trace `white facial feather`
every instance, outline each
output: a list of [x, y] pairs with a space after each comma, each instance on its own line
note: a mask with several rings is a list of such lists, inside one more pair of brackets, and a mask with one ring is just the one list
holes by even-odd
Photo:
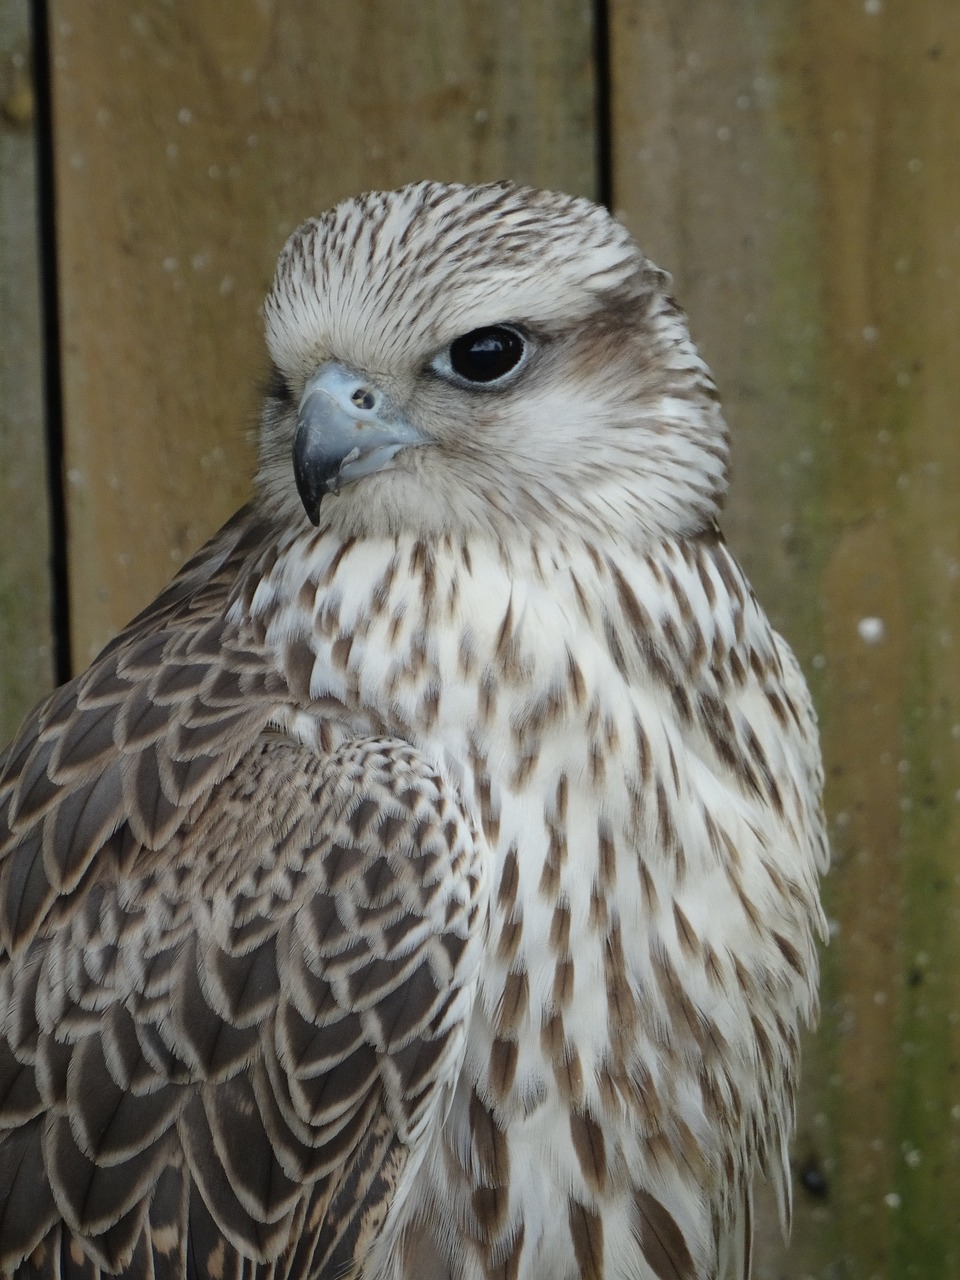
[[[278, 504], [291, 504], [289, 460], [295, 407], [307, 379], [329, 360], [375, 380], [436, 447], [405, 451], [382, 473], [326, 502], [323, 518], [341, 534], [410, 532], [432, 535], [485, 529], [499, 539], [514, 537], [516, 525], [565, 537], [614, 536], [632, 545], [705, 528], [718, 513], [726, 486], [726, 430], [708, 371], [689, 339], [682, 314], [667, 294], [667, 276], [643, 256], [620, 224], [587, 200], [500, 184], [471, 188], [423, 182], [392, 193], [376, 193], [345, 202], [296, 231], [283, 250], [265, 310], [267, 345], [288, 393], [287, 403], [268, 402], [263, 431], [261, 487]], [[451, 387], [430, 366], [451, 341], [475, 329], [501, 323], [517, 325], [530, 337], [531, 357], [507, 387]]]

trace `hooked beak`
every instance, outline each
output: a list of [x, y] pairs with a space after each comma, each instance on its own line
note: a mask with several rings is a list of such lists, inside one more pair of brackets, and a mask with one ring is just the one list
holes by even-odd
[[299, 407], [293, 450], [294, 473], [298, 491], [308, 518], [317, 526], [321, 500], [328, 493], [339, 494], [342, 485], [384, 469], [401, 449], [428, 442], [402, 415], [392, 409], [386, 396], [371, 380], [333, 362], [323, 366], [308, 380]]

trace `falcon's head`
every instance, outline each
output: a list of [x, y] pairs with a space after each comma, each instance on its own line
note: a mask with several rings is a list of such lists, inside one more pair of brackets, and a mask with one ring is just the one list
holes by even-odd
[[727, 434], [709, 372], [690, 341], [682, 314], [668, 294], [668, 277], [641, 254], [624, 228], [604, 210], [583, 199], [501, 183], [475, 187], [422, 182], [394, 192], [365, 194], [303, 224], [286, 243], [265, 308], [267, 341], [276, 370], [261, 429], [260, 489], [268, 504], [293, 514], [294, 480], [308, 518], [342, 534], [383, 535], [405, 530], [428, 536], [485, 530], [501, 538], [507, 528], [613, 536], [641, 545], [657, 537], [695, 533], [715, 518], [726, 488]]

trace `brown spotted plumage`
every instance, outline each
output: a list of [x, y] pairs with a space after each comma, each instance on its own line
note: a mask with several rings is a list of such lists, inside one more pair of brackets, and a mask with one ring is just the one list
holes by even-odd
[[752, 1183], [771, 1177], [789, 1219], [789, 1145], [801, 1029], [816, 1013], [817, 877], [825, 862], [820, 763], [810, 699], [790, 650], [771, 629], [716, 527], [726, 485], [726, 433], [714, 390], [661, 274], [605, 212], [581, 200], [502, 185], [471, 188], [424, 184], [346, 202], [293, 234], [264, 311], [274, 375], [264, 408], [256, 496], [82, 675], [40, 704], [0, 760], [0, 1275], [24, 1277], [262, 1277], [266, 1280], [741, 1280], [749, 1274]]

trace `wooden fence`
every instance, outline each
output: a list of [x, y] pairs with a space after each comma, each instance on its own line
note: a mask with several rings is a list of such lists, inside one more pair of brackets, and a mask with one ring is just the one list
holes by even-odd
[[354, 191], [424, 177], [479, 181], [502, 176], [609, 199], [651, 256], [670, 269], [702, 350], [716, 372], [734, 434], [736, 477], [725, 528], [768, 610], [797, 647], [821, 709], [835, 865], [826, 892], [835, 937], [824, 958], [823, 1027], [808, 1046], [796, 1155], [796, 1227], [788, 1250], [764, 1208], [757, 1275], [765, 1278], [960, 1278], [960, 7], [955, 0], [412, 0], [172, 0], [145, 4], [116, 0], [0, 0], [0, 727], [4, 737], [54, 679], [84, 664], [246, 495], [263, 347], [258, 309], [284, 236], [305, 216]]

